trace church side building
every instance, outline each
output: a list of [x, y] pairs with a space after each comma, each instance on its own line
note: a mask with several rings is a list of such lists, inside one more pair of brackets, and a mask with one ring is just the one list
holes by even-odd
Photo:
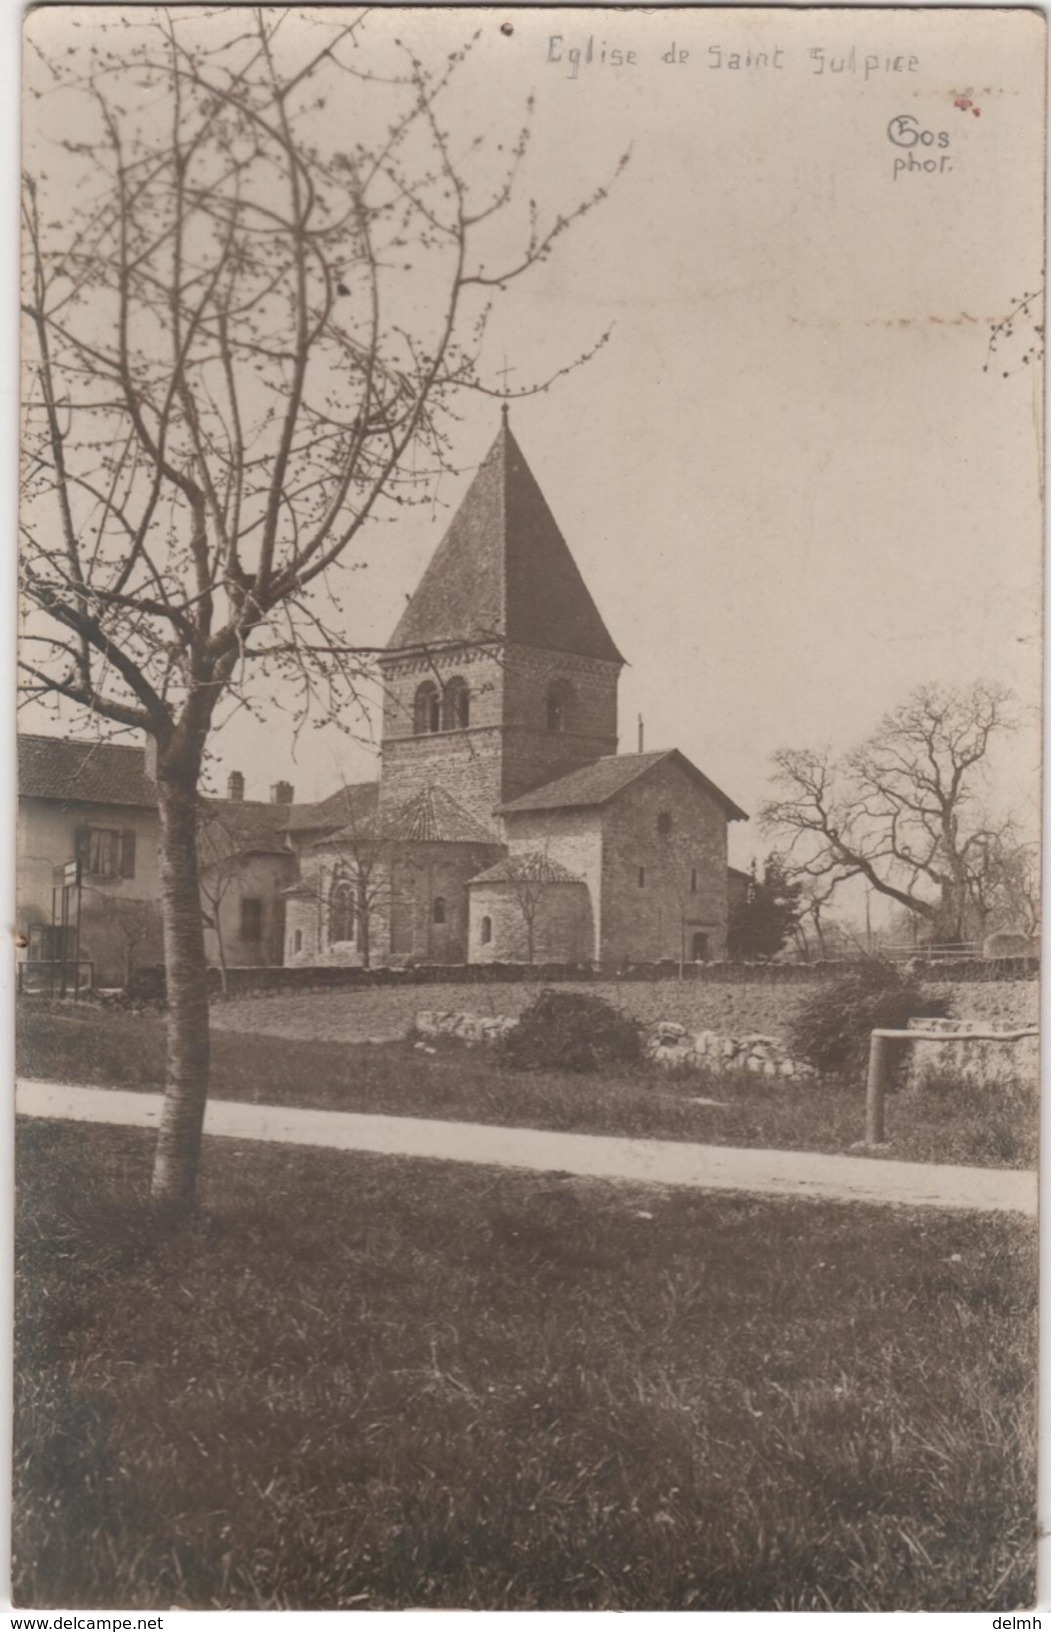
[[623, 661], [511, 430], [505, 405], [499, 432], [412, 597], [381, 660], [384, 702], [379, 783], [343, 790], [353, 821], [289, 835], [299, 857], [299, 879], [286, 894], [286, 963], [502, 962], [626, 962], [725, 956], [727, 920], [727, 824], [746, 815], [678, 751], [617, 755], [617, 685]]

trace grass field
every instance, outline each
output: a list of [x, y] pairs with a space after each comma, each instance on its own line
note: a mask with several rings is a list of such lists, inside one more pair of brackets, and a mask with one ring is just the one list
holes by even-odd
[[15, 1601], [21, 1605], [300, 1608], [1009, 1610], [1032, 1603], [1035, 1511], [1035, 1232], [1008, 1218], [717, 1197], [288, 1149], [208, 1143], [200, 1219], [182, 1238], [154, 1240], [143, 1203], [153, 1141], [138, 1130], [32, 1123], [22, 1129], [18, 1173]]
[[[795, 1086], [752, 1076], [694, 1073], [675, 1078], [650, 1069], [598, 1078], [554, 1072], [513, 1072], [500, 1068], [491, 1050], [450, 1043], [428, 1055], [403, 1042], [374, 1046], [219, 1031], [214, 1034], [213, 1094], [218, 1098], [610, 1134], [756, 1147], [846, 1151], [865, 1129], [862, 1083], [810, 1082]], [[889, 1156], [899, 1159], [1008, 1167], [1035, 1167], [1038, 1141], [1038, 1090], [1025, 1082], [976, 1086], [943, 1078], [891, 1097], [888, 1108]], [[45, 1079], [157, 1090], [164, 1082], [164, 1026], [158, 1018], [93, 1007], [24, 1005], [19, 1017], [20, 1073]], [[693, 1103], [706, 1097], [721, 1102], [716, 1106]]]

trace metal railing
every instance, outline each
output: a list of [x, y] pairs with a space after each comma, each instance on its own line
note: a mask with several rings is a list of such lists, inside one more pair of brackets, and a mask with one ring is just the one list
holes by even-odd
[[63, 962], [50, 959], [24, 959], [17, 963], [17, 991], [19, 995], [25, 994], [68, 995], [75, 996], [92, 990], [94, 982], [94, 969], [93, 960], [82, 958]]

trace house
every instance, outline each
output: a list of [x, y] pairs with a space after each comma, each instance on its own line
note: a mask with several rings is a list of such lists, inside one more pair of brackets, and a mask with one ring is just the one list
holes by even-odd
[[[21, 734], [18, 739], [17, 923], [26, 940], [24, 961], [41, 977], [53, 958], [61, 956], [61, 935], [52, 930], [56, 877], [69, 862], [80, 862], [80, 957], [95, 986], [124, 985], [136, 967], [163, 962], [157, 797], [149, 747]], [[269, 803], [244, 800], [244, 777], [232, 772], [226, 799], [202, 800], [200, 854], [206, 949], [214, 964], [280, 964], [284, 942], [284, 889], [295, 876], [297, 863], [286, 833], [296, 811], [288, 783], [276, 783]], [[76, 905], [70, 901], [67, 956], [76, 957]]]
[[[80, 958], [92, 961], [95, 985], [122, 984], [137, 963], [160, 961], [160, 878], [157, 851], [158, 822], [156, 793], [143, 748], [103, 742], [65, 740], [41, 735], [18, 735], [17, 922], [28, 943], [24, 951], [30, 964], [45, 964], [62, 953], [52, 929], [56, 876], [69, 862], [80, 861], [81, 893]], [[67, 954], [76, 956], [72, 929]]]

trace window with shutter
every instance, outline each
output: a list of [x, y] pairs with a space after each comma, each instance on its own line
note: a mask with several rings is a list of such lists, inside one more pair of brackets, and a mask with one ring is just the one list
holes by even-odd
[[122, 876], [121, 868], [122, 834], [120, 830], [90, 827], [87, 831], [87, 837], [85, 867], [89, 875], [100, 878], [116, 878]]

